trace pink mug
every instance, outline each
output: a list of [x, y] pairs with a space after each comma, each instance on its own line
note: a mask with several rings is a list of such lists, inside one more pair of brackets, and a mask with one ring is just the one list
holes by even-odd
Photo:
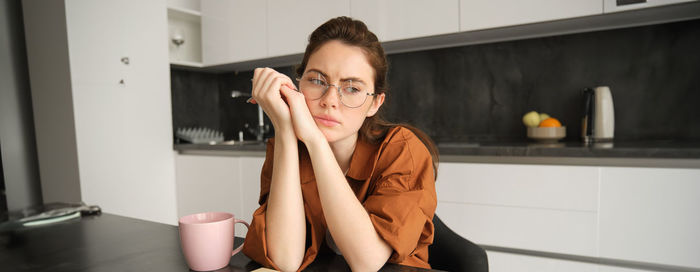
[[237, 253], [242, 249], [243, 243], [234, 250], [233, 248], [235, 223], [243, 223], [246, 227], [250, 227], [248, 223], [242, 220], [236, 219], [234, 215], [230, 213], [220, 212], [205, 212], [184, 216], [179, 219], [179, 230], [182, 249], [186, 260], [191, 269], [197, 271], [206, 271], [219, 269], [228, 265], [231, 257]]

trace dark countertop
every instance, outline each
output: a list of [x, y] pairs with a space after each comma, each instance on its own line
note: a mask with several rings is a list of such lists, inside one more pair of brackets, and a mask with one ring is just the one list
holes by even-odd
[[586, 144], [579, 142], [565, 142], [547, 143], [517, 141], [513, 142], [491, 142], [469, 143], [438, 143], [439, 150], [441, 155], [497, 156], [519, 156], [542, 157], [577, 157], [620, 158], [696, 159], [700, 159], [700, 142], [658, 141], [620, 141], [608, 143], [600, 143]]
[[[535, 157], [574, 157], [597, 158], [646, 158], [669, 159], [700, 159], [700, 142], [662, 141], [621, 141], [609, 143], [596, 143], [587, 145], [580, 142], [568, 142], [546, 143], [519, 141], [504, 142], [498, 141], [485, 141], [481, 142], [462, 142], [438, 143], [440, 155], [457, 156], [512, 156]], [[176, 144], [174, 148], [182, 153], [190, 151], [231, 151], [252, 152], [264, 156], [265, 144], [230, 145], [220, 144]]]
[[[519, 164], [567, 165], [588, 166], [654, 167], [681, 168], [700, 168], [700, 142], [687, 141], [618, 141], [611, 143], [601, 143], [588, 145], [578, 142], [541, 143], [523, 140], [517, 141], [493, 141], [437, 143], [440, 154], [440, 162]], [[203, 144], [177, 144], [173, 147], [181, 154], [190, 155], [246, 156], [255, 157], [265, 157], [265, 144], [230, 145], [218, 144], [213, 145]]]

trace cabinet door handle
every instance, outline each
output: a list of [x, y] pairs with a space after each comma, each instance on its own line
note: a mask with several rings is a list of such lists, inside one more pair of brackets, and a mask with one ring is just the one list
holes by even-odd
[[629, 5], [634, 4], [645, 3], [648, 1], [644, 0], [616, 0], [616, 5], [619, 6]]

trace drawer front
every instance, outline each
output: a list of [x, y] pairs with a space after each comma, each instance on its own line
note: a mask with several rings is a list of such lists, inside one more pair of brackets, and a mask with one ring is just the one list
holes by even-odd
[[176, 173], [178, 216], [183, 216], [189, 214], [210, 211], [217, 211], [234, 213], [236, 215], [241, 214], [241, 206], [239, 176], [239, 167], [240, 159], [236, 157], [185, 155], [178, 155], [176, 158]]
[[241, 194], [242, 206], [242, 211], [240, 218], [249, 222], [252, 220], [252, 214], [259, 206], [258, 202], [260, 193], [261, 179], [261, 172], [265, 157], [240, 157], [240, 164], [241, 168], [240, 173]]
[[589, 256], [597, 256], [597, 213], [585, 211], [570, 211], [554, 209], [530, 208], [488, 205], [455, 203], [439, 201], [436, 213], [450, 228], [461, 236], [478, 244], [569, 254]]
[[438, 180], [436, 184], [438, 199], [442, 201], [471, 204], [482, 204], [582, 211], [598, 211], [598, 186], [599, 172], [598, 167], [572, 166], [494, 164], [440, 163], [438, 173]]
[[530, 271], [545, 272], [559, 272], [563, 271], [570, 272], [584, 272], [597, 271], [599, 265], [595, 264], [557, 259], [532, 256], [507, 253], [487, 251], [490, 272]]
[[603, 167], [601, 174], [600, 236], [600, 251], [601, 257], [689, 267], [700, 268], [700, 169], [676, 169]]

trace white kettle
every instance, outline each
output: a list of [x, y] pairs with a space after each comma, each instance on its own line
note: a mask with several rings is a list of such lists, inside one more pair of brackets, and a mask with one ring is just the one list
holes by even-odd
[[584, 142], [611, 142], [614, 137], [614, 110], [613, 101], [610, 89], [608, 86], [600, 86], [593, 89], [586, 89], [584, 92], [584, 107], [585, 109], [582, 126], [582, 138]]

